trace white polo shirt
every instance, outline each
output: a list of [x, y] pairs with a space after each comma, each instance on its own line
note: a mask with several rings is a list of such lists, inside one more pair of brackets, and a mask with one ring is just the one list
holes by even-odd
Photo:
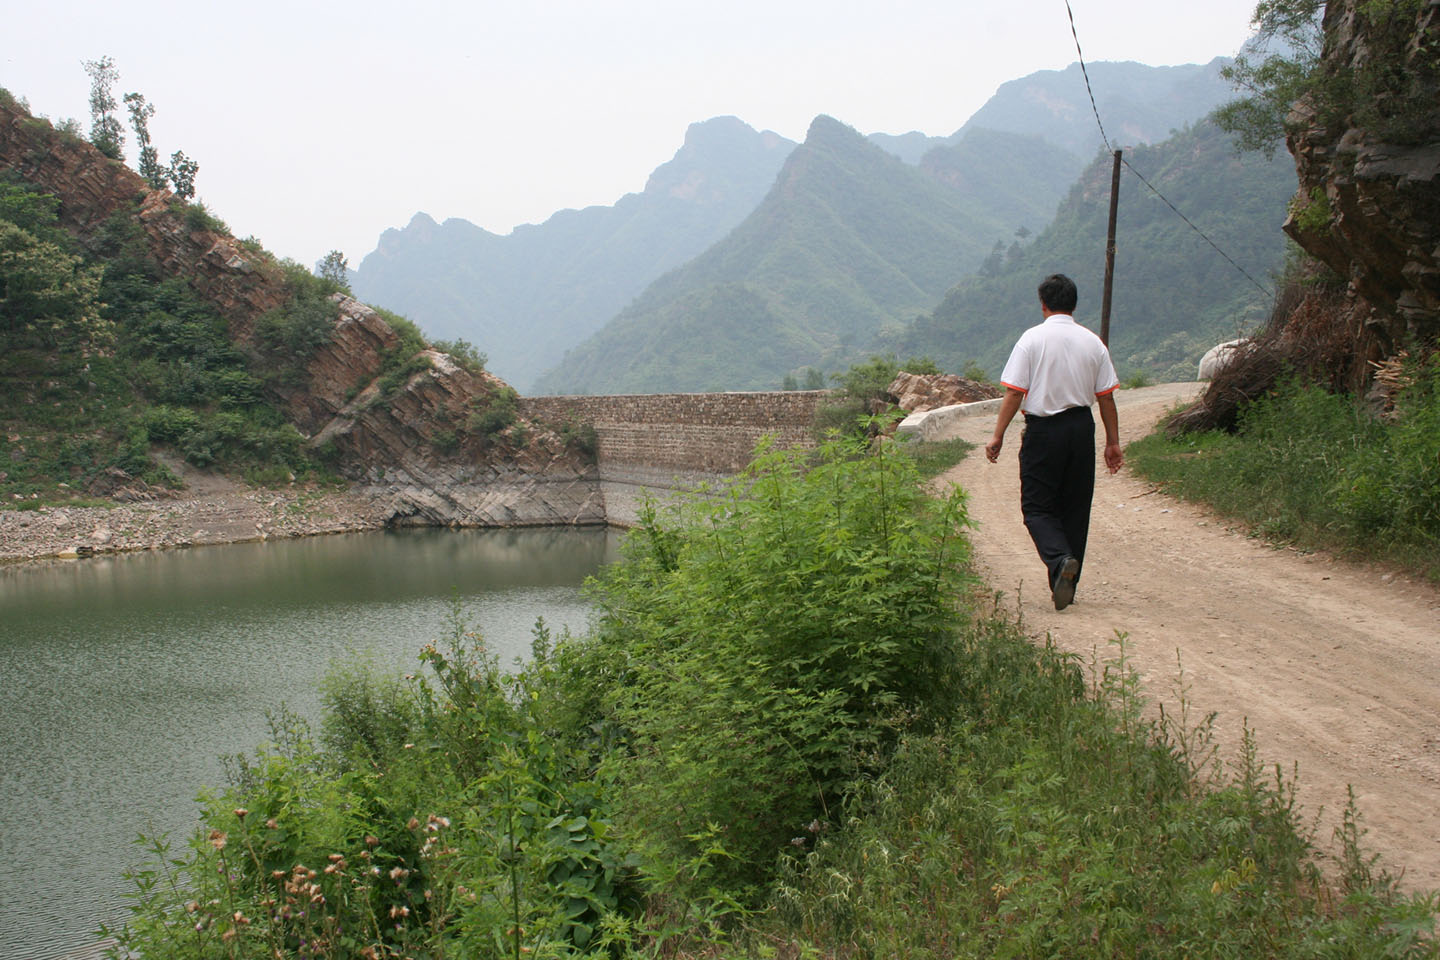
[[1080, 325], [1070, 315], [1053, 314], [1043, 322], [1025, 331], [1015, 345], [1001, 375], [1001, 385], [1021, 391], [1025, 394], [1020, 407], [1026, 414], [1052, 416], [1072, 407], [1087, 406], [1097, 398], [1113, 392], [1119, 384], [1108, 350], [1095, 333]]

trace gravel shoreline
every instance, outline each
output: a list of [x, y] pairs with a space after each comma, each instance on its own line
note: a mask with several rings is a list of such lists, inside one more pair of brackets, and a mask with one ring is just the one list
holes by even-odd
[[66, 559], [143, 550], [177, 548], [378, 529], [385, 525], [381, 509], [373, 499], [344, 491], [299, 488], [251, 489], [236, 485], [228, 489], [183, 492], [179, 497], [96, 507], [45, 506], [34, 510], [0, 509], [0, 564], [57, 558]]

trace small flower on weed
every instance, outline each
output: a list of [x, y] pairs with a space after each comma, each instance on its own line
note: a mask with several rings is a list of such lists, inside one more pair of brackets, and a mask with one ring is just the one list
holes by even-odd
[[274, 830], [279, 828], [278, 820], [272, 817], [266, 820], [265, 825], [268, 829]]
[[246, 808], [241, 807], [233, 810], [234, 814], [238, 819], [243, 821], [249, 812]]
[[418, 818], [412, 816], [407, 822], [406, 826], [408, 830], [413, 831], [419, 827], [419, 822]]
[[212, 829], [208, 836], [208, 841], [213, 848], [218, 851], [223, 850], [227, 844], [227, 835], [217, 829]]

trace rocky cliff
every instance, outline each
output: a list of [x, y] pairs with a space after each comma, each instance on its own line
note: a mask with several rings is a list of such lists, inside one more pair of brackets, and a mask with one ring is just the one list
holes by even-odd
[[[336, 296], [337, 317], [332, 335], [311, 355], [298, 381], [273, 383], [270, 396], [340, 473], [382, 502], [392, 522], [491, 526], [604, 522], [604, 513], [592, 459], [553, 431], [519, 417], [481, 436], [468, 428], [469, 417], [510, 395], [507, 386], [491, 375], [471, 372], [446, 355], [427, 348], [402, 367], [413, 372], [399, 384], [380, 378], [394, 363], [405, 341], [376, 311], [348, 297]], [[166, 190], [152, 190], [138, 175], [76, 137], [54, 130], [49, 123], [0, 102], [0, 167], [59, 199], [59, 221], [85, 245], [94, 245], [112, 217], [134, 218], [143, 231], [150, 254], [165, 275], [182, 277], [226, 318], [232, 338], [253, 350], [257, 318], [290, 300], [282, 267], [265, 251], [236, 240], [203, 211], [179, 202]]]
[[1390, 356], [1413, 341], [1432, 347], [1440, 333], [1440, 4], [1433, 0], [1404, 0], [1378, 5], [1360, 0], [1329, 0], [1324, 13], [1325, 50], [1322, 69], [1333, 95], [1312, 97], [1295, 105], [1288, 144], [1296, 164], [1299, 189], [1284, 228], [1303, 248], [1347, 279], [1366, 315], [1365, 333], [1374, 340], [1370, 351]]

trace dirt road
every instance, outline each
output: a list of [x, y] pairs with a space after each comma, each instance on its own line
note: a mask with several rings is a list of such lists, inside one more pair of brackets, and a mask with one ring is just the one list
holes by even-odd
[[[1019, 606], [1026, 631], [1086, 657], [1114, 658], [1116, 631], [1128, 633], [1129, 649], [1148, 696], [1174, 709], [1177, 648], [1197, 715], [1218, 710], [1217, 737], [1226, 760], [1236, 757], [1244, 722], [1255, 732], [1261, 760], [1281, 763], [1288, 774], [1298, 762], [1298, 794], [1304, 820], [1316, 823], [1316, 842], [1327, 850], [1352, 784], [1368, 834], [1363, 844], [1409, 889], [1440, 889], [1440, 589], [1383, 571], [1266, 545], [1195, 505], [1175, 501], [1125, 470], [1114, 476], [1098, 471], [1086, 567], [1072, 608], [1054, 611], [1045, 576], [1019, 515], [1018, 460], [1020, 417], [1009, 431], [998, 465], [989, 464], [978, 449], [940, 479], [968, 489], [977, 557], [991, 587], [1005, 592], [1007, 607]], [[1195, 395], [1197, 384], [1170, 384], [1118, 393], [1122, 441], [1142, 437], [1177, 399]], [[951, 433], [983, 445], [994, 428], [993, 414], [965, 419]]]

